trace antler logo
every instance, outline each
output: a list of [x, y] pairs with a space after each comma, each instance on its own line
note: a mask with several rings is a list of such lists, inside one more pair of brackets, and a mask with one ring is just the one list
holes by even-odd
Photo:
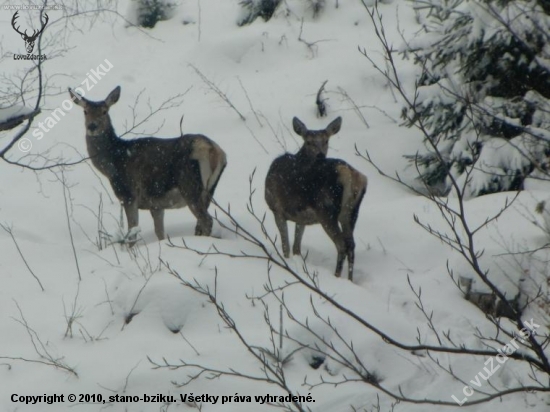
[[34, 48], [35, 42], [37, 38], [43, 31], [47, 24], [49, 19], [48, 15], [44, 13], [44, 21], [41, 20], [42, 26], [40, 30], [33, 30], [33, 35], [27, 35], [27, 29], [24, 33], [19, 30], [19, 26], [16, 27], [16, 20], [18, 16], [18, 10], [14, 15], [12, 19], [12, 26], [15, 31], [21, 35], [25, 42], [25, 46], [28, 54], [32, 53]]

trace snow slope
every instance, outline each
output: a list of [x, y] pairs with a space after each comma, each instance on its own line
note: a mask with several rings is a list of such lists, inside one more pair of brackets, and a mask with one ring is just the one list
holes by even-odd
[[[327, 10], [314, 20], [304, 1], [288, 1], [289, 13], [282, 11], [268, 23], [258, 20], [249, 26], [237, 27], [240, 10], [237, 0], [182, 2], [173, 18], [146, 32], [128, 26], [114, 16], [67, 37], [68, 52], [44, 65], [55, 87], [59, 93], [47, 97], [36, 123], [44, 120], [68, 98], [67, 87], [78, 87], [101, 63], [113, 65], [85, 96], [93, 100], [103, 100], [116, 85], [122, 86], [121, 99], [110, 111], [116, 131], [122, 133], [132, 121], [132, 105], [141, 92], [138, 116], [148, 115], [147, 99], [154, 107], [175, 94], [185, 93], [180, 106], [160, 113], [140, 129], [144, 135], [160, 127], [159, 136], [177, 136], [182, 113], [184, 133], [203, 133], [217, 142], [228, 153], [228, 166], [215, 193], [219, 204], [228, 205], [241, 224], [260, 237], [262, 232], [246, 208], [250, 190], [249, 178], [253, 172], [254, 205], [259, 217], [268, 211], [263, 198], [263, 181], [271, 160], [285, 151], [296, 152], [301, 142], [291, 130], [291, 118], [296, 115], [311, 128], [323, 128], [336, 116], [344, 117], [341, 132], [331, 139], [330, 156], [344, 159], [370, 177], [355, 233], [357, 246], [354, 282], [332, 277], [337, 252], [320, 227], [308, 227], [302, 243], [310, 270], [318, 272], [320, 284], [328, 294], [398, 340], [414, 344], [418, 334], [425, 343], [437, 343], [407, 283], [407, 275], [416, 290], [422, 286], [422, 298], [440, 330], [452, 330], [454, 339], [474, 347], [484, 347], [473, 331], [492, 331], [492, 326], [478, 309], [464, 300], [444, 269], [448, 259], [460, 275], [468, 269], [455, 254], [415, 224], [412, 216], [441, 225], [435, 206], [382, 176], [355, 154], [355, 144], [362, 153], [367, 149], [383, 170], [414, 176], [401, 155], [415, 152], [422, 142], [414, 130], [399, 128], [400, 106], [379, 74], [357, 50], [358, 45], [379, 56], [379, 48], [363, 5], [354, 1], [327, 2]], [[63, 173], [67, 189], [60, 181], [61, 174], [23, 170], [2, 162], [0, 166], [0, 223], [11, 228], [25, 262], [7, 231], [0, 229], [0, 409], [4, 411], [63, 411], [75, 406], [68, 403], [29, 405], [11, 402], [11, 395], [76, 394], [126, 395], [161, 394], [259, 395], [284, 393], [280, 389], [244, 379], [195, 380], [184, 388], [172, 384], [185, 381], [189, 372], [154, 368], [150, 361], [199, 363], [217, 369], [234, 368], [245, 373], [260, 374], [259, 368], [205, 298], [182, 286], [159, 259], [188, 280], [196, 279], [213, 288], [216, 273], [217, 294], [245, 337], [258, 346], [270, 346], [262, 305], [246, 296], [262, 296], [268, 276], [264, 261], [219, 256], [204, 257], [157, 241], [149, 213], [140, 212], [143, 241], [133, 252], [116, 244], [98, 251], [98, 213], [108, 233], [119, 233], [120, 208], [106, 180], [85, 163], [69, 168]], [[416, 398], [437, 397], [451, 402], [451, 394], [461, 395], [463, 385], [439, 368], [428, 358], [397, 350], [315, 297], [316, 308], [330, 317], [385, 386]], [[307, 405], [315, 412], [369, 410], [380, 393], [364, 383], [309, 388], [301, 383], [340, 379], [343, 367], [330, 360], [317, 371], [308, 366], [313, 353], [295, 352], [285, 371], [288, 381], [301, 395], [311, 394], [315, 402]], [[528, 224], [525, 211], [533, 211], [537, 201], [546, 197], [544, 191], [521, 193], [518, 203], [481, 235], [488, 268], [515, 276], [533, 261], [515, 263], [496, 256], [517, 245], [542, 246], [546, 241], [542, 231]], [[216, 223], [213, 238], [194, 238], [194, 217], [187, 209], [166, 212], [165, 228], [175, 245], [187, 244], [197, 249], [257, 253], [256, 249]], [[40, 140], [30, 133], [31, 154], [48, 153], [77, 161], [86, 152], [82, 109], [74, 106]], [[543, 394], [516, 395], [470, 408], [474, 411], [510, 410], [548, 411]], [[410, 37], [418, 28], [408, 3], [381, 4], [389, 34], [398, 42], [397, 25]], [[80, 411], [185, 411], [192, 407], [179, 401], [171, 406], [152, 403], [84, 403], [75, 408]], [[332, 332], [312, 315], [309, 291], [291, 286], [284, 295], [296, 318], [309, 319], [322, 336]], [[500, 194], [467, 201], [469, 217], [481, 222], [514, 194]], [[2, 11], [0, 32], [12, 52], [22, 53], [23, 45], [10, 28], [11, 12]], [[254, 403], [228, 403], [202, 404], [202, 411], [254, 411], [268, 407]], [[448, 359], [462, 375], [474, 377], [484, 367], [478, 357]], [[506, 385], [525, 372], [511, 362], [492, 378], [497, 386]], [[328, 118], [318, 119], [315, 113], [315, 94], [327, 79]], [[245, 117], [245, 122], [201, 80], [196, 69], [213, 82]], [[284, 327], [294, 336], [317, 342], [298, 325], [287, 319]], [[449, 410], [438, 406], [399, 404], [394, 410], [414, 411]], [[281, 270], [272, 270], [271, 281], [278, 286], [292, 279]], [[72, 368], [77, 374], [35, 362], [47, 358]], [[2, 69], [16, 73], [25, 62], [4, 59]], [[369, 128], [339, 91], [344, 90], [360, 108]], [[403, 79], [415, 78], [410, 62], [402, 62]], [[278, 322], [279, 303], [267, 298], [270, 312]], [[277, 232], [270, 212], [265, 221], [270, 233]], [[295, 256], [289, 260], [291, 267], [301, 271], [302, 261]], [[381, 410], [389, 410], [392, 400], [381, 395]], [[290, 354], [296, 346], [286, 341], [282, 354]], [[122, 14], [128, 12], [128, 1], [117, 4]], [[9, 153], [14, 160], [24, 155], [15, 148]], [[32, 276], [29, 267], [41, 281], [44, 291]], [[67, 221], [66, 205], [70, 216], [70, 233]]]

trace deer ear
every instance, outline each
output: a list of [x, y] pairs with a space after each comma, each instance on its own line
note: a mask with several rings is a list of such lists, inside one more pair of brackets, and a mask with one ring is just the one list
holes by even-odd
[[338, 117], [328, 125], [326, 129], [325, 129], [328, 133], [331, 136], [339, 132], [342, 122], [342, 118], [340, 117]]
[[114, 104], [118, 101], [120, 96], [121, 88], [122, 87], [118, 86], [106, 97], [105, 102], [107, 105], [109, 107]]
[[77, 92], [70, 88], [68, 88], [69, 93], [73, 102], [77, 105], [82, 106], [80, 107], [85, 107], [85, 102], [84, 98], [77, 93]]
[[303, 138], [307, 131], [307, 127], [296, 117], [294, 117], [293, 120], [293, 128], [296, 133], [301, 136], [302, 136]]

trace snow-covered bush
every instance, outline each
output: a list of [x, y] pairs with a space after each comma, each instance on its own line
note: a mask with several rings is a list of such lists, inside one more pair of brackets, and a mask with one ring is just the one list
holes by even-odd
[[465, 185], [465, 194], [473, 196], [501, 191], [521, 189], [525, 178], [532, 173], [545, 173], [550, 139], [550, 103], [550, 47], [547, 42], [550, 31], [550, 4], [542, 0], [413, 0], [418, 19], [423, 24], [424, 34], [407, 44], [403, 52], [406, 57], [411, 57], [422, 69], [414, 105], [405, 112], [410, 126], [421, 121], [431, 142], [425, 151], [409, 157], [419, 168], [423, 183], [440, 193], [449, 191], [449, 172]]
[[[269, 21], [282, 3], [282, 0], [241, 0], [240, 3], [243, 9], [243, 13], [238, 22], [239, 27], [250, 24], [260, 17], [265, 21]], [[302, 0], [297, 3], [301, 3], [305, 5], [307, 10], [311, 13], [314, 18], [318, 16], [326, 7], [326, 0]], [[338, 7], [338, 2], [336, 2], [336, 7]]]
[[175, 5], [173, 2], [165, 0], [136, 0], [136, 19], [138, 25], [147, 28], [153, 28], [157, 22], [170, 19], [172, 16]]
[[260, 17], [265, 21], [269, 21], [280, 4], [282, 0], [242, 0], [240, 4], [244, 10], [243, 16], [239, 20], [238, 25], [241, 26], [246, 25], [251, 23], [259, 17]]

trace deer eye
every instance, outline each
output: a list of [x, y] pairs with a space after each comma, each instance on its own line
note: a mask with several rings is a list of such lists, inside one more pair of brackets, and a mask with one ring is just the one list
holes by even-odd
[[108, 110], [107, 109], [103, 109], [102, 112], [103, 115], [107, 114]]

